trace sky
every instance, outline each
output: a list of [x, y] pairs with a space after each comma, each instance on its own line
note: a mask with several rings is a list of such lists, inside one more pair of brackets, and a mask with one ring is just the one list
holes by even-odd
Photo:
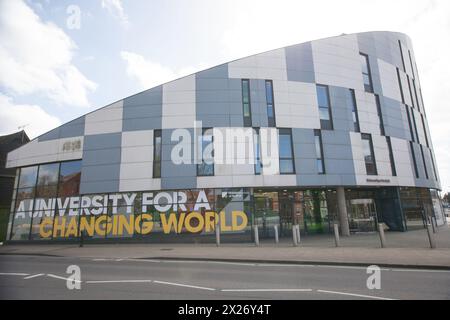
[[279, 0], [275, 1], [257, 0], [20, 0], [0, 0], [0, 135], [15, 132], [24, 127], [29, 136], [33, 138], [79, 116], [141, 91], [185, 75], [242, 57], [289, 45], [342, 34], [370, 31], [395, 31], [407, 33], [412, 38], [434, 148], [443, 190], [450, 192], [450, 63], [447, 56], [450, 51], [450, 1], [446, 0]]

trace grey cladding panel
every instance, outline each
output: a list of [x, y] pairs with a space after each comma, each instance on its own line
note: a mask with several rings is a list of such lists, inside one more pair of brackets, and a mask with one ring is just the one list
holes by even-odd
[[287, 76], [289, 81], [295, 81], [313, 83], [315, 82], [314, 66], [313, 59], [312, 51], [312, 47], [311, 43], [305, 43], [288, 47], [285, 49], [286, 55]]

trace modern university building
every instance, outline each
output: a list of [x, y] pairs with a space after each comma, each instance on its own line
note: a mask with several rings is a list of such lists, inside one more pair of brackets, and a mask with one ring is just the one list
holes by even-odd
[[8, 241], [77, 241], [81, 233], [84, 239], [161, 242], [214, 242], [216, 229], [220, 231], [222, 241], [252, 242], [254, 226], [258, 226], [260, 239], [274, 237], [274, 225], [278, 226], [280, 236], [292, 236], [292, 225], [299, 225], [303, 235], [331, 232], [333, 224], [338, 223], [342, 234], [376, 231], [377, 223], [384, 222], [391, 231], [403, 231], [423, 227], [428, 222], [445, 224], [438, 195], [440, 184], [411, 39], [404, 34], [389, 32], [370, 32], [333, 37], [281, 48], [223, 64], [170, 82], [123, 99], [58, 127], [8, 154], [7, 167], [18, 169], [8, 228]]

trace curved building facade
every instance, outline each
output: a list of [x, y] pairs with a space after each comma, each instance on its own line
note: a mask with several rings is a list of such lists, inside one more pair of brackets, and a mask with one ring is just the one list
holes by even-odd
[[299, 225], [301, 234], [328, 233], [337, 222], [342, 234], [376, 231], [377, 223], [385, 223], [390, 230], [399, 231], [423, 227], [428, 220], [443, 225], [442, 210], [437, 196], [440, 185], [411, 38], [403, 34], [390, 32], [368, 32], [334, 37], [281, 48], [223, 64], [173, 81], [123, 99], [65, 124], [37, 138], [8, 155], [7, 166], [18, 171], [11, 211], [8, 235], [9, 241], [92, 239], [155, 241], [214, 241], [216, 233], [220, 233], [222, 241], [252, 241], [256, 225], [260, 238], [273, 238], [276, 225], [280, 236], [292, 236], [292, 226]]

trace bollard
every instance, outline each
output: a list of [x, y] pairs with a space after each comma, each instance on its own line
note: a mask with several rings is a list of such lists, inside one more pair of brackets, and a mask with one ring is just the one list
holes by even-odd
[[218, 225], [217, 224], [215, 229], [216, 241], [216, 246], [219, 247], [220, 245], [220, 226]]
[[255, 245], [258, 246], [259, 246], [259, 237], [258, 226], [256, 225], [254, 225], [254, 235]]
[[279, 242], [278, 226], [277, 225], [274, 225], [275, 242], [277, 245]]
[[296, 225], [296, 228], [297, 242], [299, 246], [301, 243], [300, 230], [300, 226], [298, 225]]
[[335, 243], [336, 247], [340, 247], [340, 242], [339, 229], [338, 224], [334, 224], [334, 231]]
[[427, 230], [430, 246], [431, 249], [435, 249], [436, 247], [436, 243], [434, 233], [433, 233], [431, 225], [428, 222], [427, 226]]
[[384, 224], [380, 223], [378, 225], [380, 241], [381, 241], [381, 248], [386, 248], [386, 241], [383, 225]]
[[297, 237], [296, 228], [294, 224], [292, 227], [293, 246], [296, 247], [298, 246]]

